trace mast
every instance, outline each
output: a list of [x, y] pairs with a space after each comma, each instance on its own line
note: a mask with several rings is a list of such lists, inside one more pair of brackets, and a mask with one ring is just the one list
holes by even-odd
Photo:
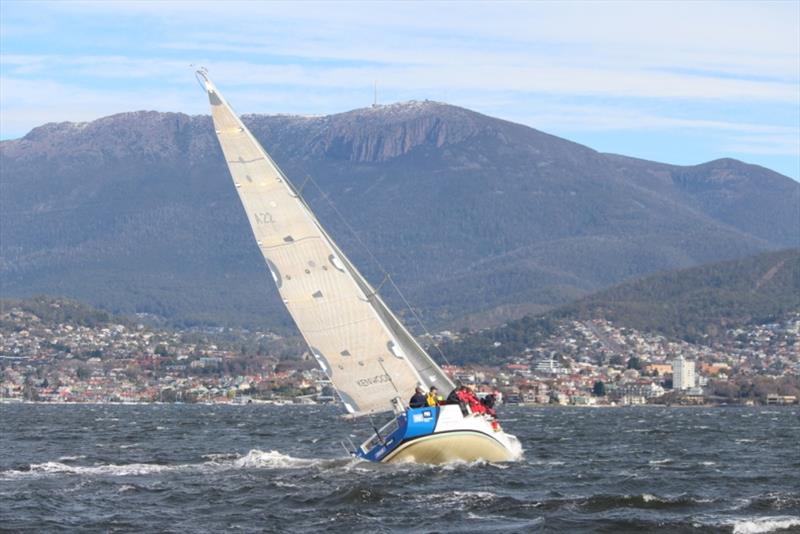
[[420, 346], [327, 233], [299, 193], [230, 107], [203, 69], [197, 75], [208, 95], [216, 133], [237, 191], [246, 213], [254, 236], [284, 303], [318, 363], [338, 392], [348, 412], [355, 413], [388, 411], [397, 396], [410, 395], [416, 385], [435, 385], [443, 390], [452, 387], [452, 383]]

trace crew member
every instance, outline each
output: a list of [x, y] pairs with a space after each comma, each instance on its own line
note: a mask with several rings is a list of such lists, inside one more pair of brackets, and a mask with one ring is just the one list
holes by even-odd
[[460, 404], [461, 400], [459, 396], [460, 391], [465, 387], [459, 383], [449, 394], [446, 400], [446, 404]]
[[421, 408], [427, 405], [426, 397], [421, 387], [417, 386], [414, 394], [411, 398], [409, 402], [409, 408]]
[[485, 407], [481, 403], [479, 399], [469, 387], [463, 387], [458, 394], [460, 400], [464, 405], [468, 406], [471, 413], [477, 414], [486, 413]]
[[485, 412], [492, 417], [496, 417], [496, 410], [493, 408], [496, 402], [496, 398], [494, 394], [487, 394], [481, 401], [481, 402], [485, 409]]
[[427, 406], [437, 406], [441, 400], [441, 398], [438, 394], [438, 390], [437, 390], [436, 386], [431, 386], [430, 390], [426, 398], [426, 402]]

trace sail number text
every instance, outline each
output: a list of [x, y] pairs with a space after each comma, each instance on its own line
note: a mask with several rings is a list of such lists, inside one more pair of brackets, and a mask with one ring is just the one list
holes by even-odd
[[255, 212], [254, 215], [255, 222], [258, 224], [265, 224], [274, 222], [273, 218], [271, 214], [267, 212]]
[[356, 384], [361, 387], [367, 387], [376, 384], [389, 382], [392, 380], [387, 373], [382, 375], [378, 375], [374, 377], [359, 379], [361, 380], [356, 381]]

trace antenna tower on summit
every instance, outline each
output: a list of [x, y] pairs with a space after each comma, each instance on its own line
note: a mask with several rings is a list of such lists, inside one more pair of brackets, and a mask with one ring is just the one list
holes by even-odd
[[378, 106], [377, 101], [377, 81], [375, 81], [374, 84], [374, 98], [372, 108], [373, 106], [373, 108]]

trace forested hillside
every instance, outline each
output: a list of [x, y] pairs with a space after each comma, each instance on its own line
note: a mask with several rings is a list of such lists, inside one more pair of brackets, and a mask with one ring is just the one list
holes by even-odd
[[735, 260], [653, 275], [621, 284], [541, 315], [508, 322], [503, 326], [464, 335], [459, 341], [445, 343], [443, 349], [449, 357], [459, 361], [466, 357], [469, 361], [500, 361], [523, 353], [528, 348], [538, 345], [555, 331], [556, 326], [567, 321], [607, 320], [618, 326], [701, 344], [710, 344], [725, 334], [730, 329], [779, 321], [791, 314], [800, 312], [800, 249], [790, 249]]

